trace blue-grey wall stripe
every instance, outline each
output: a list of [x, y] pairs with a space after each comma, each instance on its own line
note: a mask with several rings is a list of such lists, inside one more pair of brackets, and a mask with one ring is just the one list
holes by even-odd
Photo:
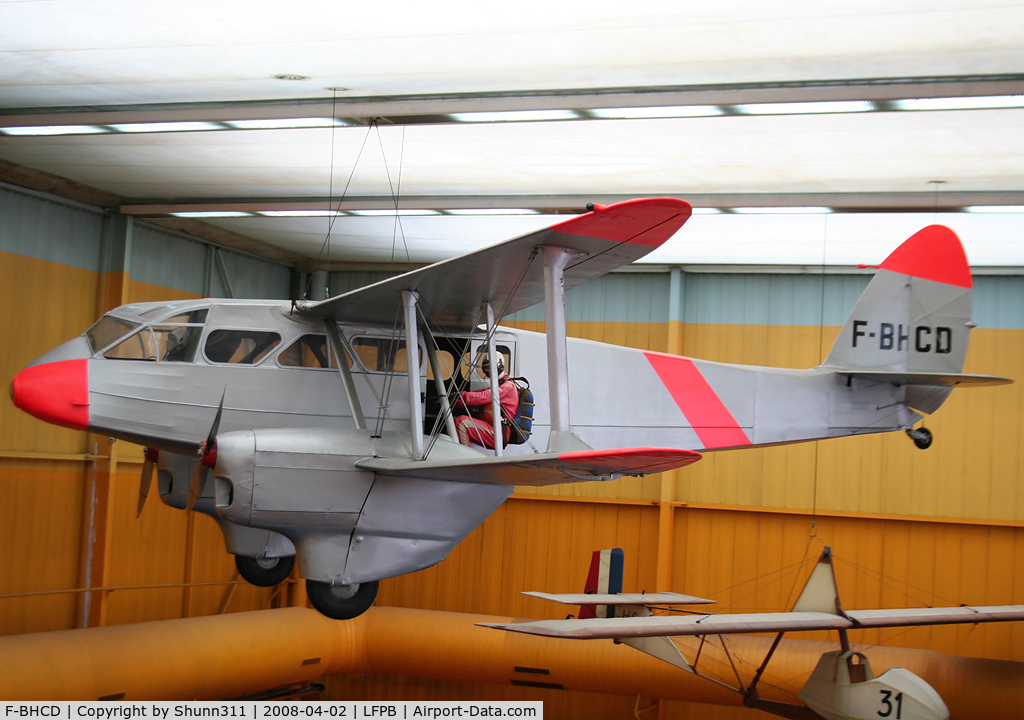
[[[719, 324], [841, 326], [871, 276], [832, 274], [680, 273], [677, 290], [680, 306], [671, 307], [672, 285], [670, 271], [613, 273], [568, 291], [566, 300], [568, 321], [663, 323], [674, 317], [686, 323]], [[0, 250], [93, 271], [99, 271], [103, 220], [103, 211], [0, 186]], [[211, 245], [142, 223], [136, 223], [132, 234], [131, 277], [136, 280], [201, 295], [226, 296], [226, 288], [208, 256], [213, 250]], [[1024, 276], [983, 276], [975, 276], [974, 319], [981, 328], [1024, 329]], [[224, 249], [219, 250], [236, 296], [287, 299], [290, 289], [290, 272], [286, 266]], [[332, 295], [346, 292], [394, 275], [387, 272], [331, 272], [329, 285]], [[509, 316], [510, 320], [544, 320], [543, 304]]]

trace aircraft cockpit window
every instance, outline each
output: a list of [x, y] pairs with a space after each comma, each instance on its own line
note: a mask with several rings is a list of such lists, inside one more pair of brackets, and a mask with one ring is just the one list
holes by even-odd
[[181, 362], [191, 362], [194, 358], [203, 326], [174, 325], [166, 326], [145, 327], [141, 330], [110, 349], [103, 356], [109, 359], [128, 359], [152, 361]]
[[110, 345], [139, 327], [139, 323], [135, 323], [106, 315], [98, 321], [86, 332], [86, 336], [94, 353]]
[[145, 360], [150, 361], [157, 361], [159, 357], [159, 351], [156, 338], [150, 328], [144, 328], [139, 332], [134, 334], [105, 352], [104, 357], [110, 359]]
[[375, 372], [407, 372], [408, 368], [407, 352], [405, 341], [388, 338], [359, 337], [352, 339], [352, 347], [362, 364], [367, 370]]
[[247, 364], [251, 365], [258, 364], [275, 348], [281, 343], [281, 337], [277, 332], [252, 330], [214, 330], [209, 334], [204, 348], [207, 359], [214, 363]]
[[278, 355], [277, 363], [284, 367], [327, 368], [338, 368], [337, 362], [332, 352], [326, 336], [318, 334], [308, 334], [300, 337]]

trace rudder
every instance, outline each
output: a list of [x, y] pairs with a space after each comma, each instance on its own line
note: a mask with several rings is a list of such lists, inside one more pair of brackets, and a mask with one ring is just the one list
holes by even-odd
[[[970, 330], [974, 325], [971, 318], [973, 284], [969, 265], [961, 243], [955, 233], [945, 226], [931, 225], [911, 236], [883, 261], [840, 332], [823, 366], [832, 369], [919, 373], [954, 374], [961, 372], [965, 362]], [[906, 404], [926, 412], [933, 412], [943, 401], [949, 390], [937, 394], [935, 387], [921, 386], [907, 388]]]

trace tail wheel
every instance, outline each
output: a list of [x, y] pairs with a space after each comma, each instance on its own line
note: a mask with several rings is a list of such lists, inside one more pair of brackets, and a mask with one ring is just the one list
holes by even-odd
[[930, 447], [933, 441], [933, 435], [931, 431], [925, 427], [921, 427], [916, 429], [909, 429], [906, 431], [908, 435], [919, 449], [926, 449]]
[[314, 608], [326, 616], [335, 619], [343, 620], [355, 618], [371, 607], [377, 595], [379, 582], [374, 581], [350, 585], [333, 585], [308, 579], [306, 583], [308, 597]]
[[272, 558], [257, 558], [235, 555], [235, 564], [240, 574], [248, 583], [260, 587], [269, 587], [274, 586], [282, 582], [291, 574], [295, 561], [295, 555]]

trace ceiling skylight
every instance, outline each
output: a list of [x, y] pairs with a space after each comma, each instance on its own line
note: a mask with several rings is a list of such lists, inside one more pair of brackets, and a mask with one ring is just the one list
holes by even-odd
[[894, 101], [895, 106], [899, 110], [933, 111], [946, 110], [960, 110], [1018, 108], [1024, 107], [1024, 95], [1004, 95], [997, 96], [952, 97], [938, 98], [903, 99]]
[[191, 132], [217, 130], [223, 130], [224, 126], [220, 123], [212, 122], [189, 121], [185, 122], [170, 122], [136, 123], [114, 124], [107, 126], [120, 133], [144, 133], [167, 132]]
[[448, 214], [453, 215], [501, 216], [504, 215], [524, 215], [539, 214], [539, 210], [526, 208], [475, 208], [473, 209], [449, 209], [444, 211]]
[[971, 206], [963, 208], [965, 211], [975, 213], [1024, 213], [1024, 206], [1016, 205], [1006, 205], [1002, 206]]
[[15, 136], [53, 136], [64, 135], [97, 134], [107, 133], [112, 131], [100, 126], [86, 125], [63, 125], [61, 126], [40, 126], [8, 127], [0, 128], [0, 133]]
[[692, 105], [690, 106], [637, 107], [603, 108], [585, 111], [588, 117], [603, 119], [645, 119], [668, 118], [703, 117], [723, 115], [722, 109], [717, 106], [707, 105]]
[[190, 218], [220, 218], [243, 217], [251, 217], [254, 213], [238, 211], [183, 211], [170, 213], [170, 215], [177, 217]]
[[327, 117], [316, 117], [312, 118], [281, 118], [225, 121], [223, 124], [235, 129], [289, 129], [346, 126], [352, 123], [340, 119]]
[[273, 210], [271, 211], [259, 211], [257, 214], [261, 216], [274, 217], [333, 217], [345, 215], [345, 212], [333, 210]]
[[399, 215], [400, 216], [418, 216], [437, 215], [441, 213], [437, 210], [429, 209], [368, 209], [364, 210], [352, 210], [348, 211], [349, 214], [359, 216], [382, 216], [382, 217]]
[[534, 110], [514, 111], [453, 113], [448, 116], [456, 122], [484, 123], [493, 122], [527, 122], [561, 120], [572, 120], [580, 118], [580, 114], [572, 110], [557, 109], [559, 110]]
[[731, 209], [732, 213], [743, 214], [823, 214], [830, 213], [831, 209], [827, 207], [820, 207], [809, 206], [805, 207], [736, 207]]
[[743, 114], [754, 115], [809, 114], [829, 114], [836, 113], [869, 112], [875, 110], [876, 106], [871, 101], [823, 101], [819, 102], [758, 103], [754, 103], [733, 106], [735, 110]]

